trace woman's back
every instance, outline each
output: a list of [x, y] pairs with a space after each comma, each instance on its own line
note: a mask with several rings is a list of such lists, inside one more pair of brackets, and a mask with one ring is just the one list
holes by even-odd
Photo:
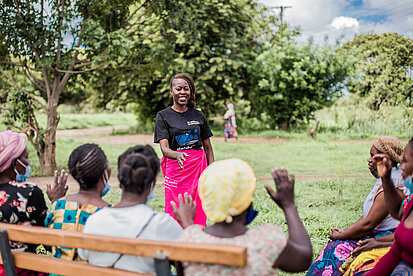
[[[168, 215], [164, 213], [158, 213], [144, 203], [129, 207], [115, 208], [111, 207], [103, 209], [90, 217], [87, 222], [83, 231], [84, 233], [111, 236], [129, 238], [138, 238], [156, 240], [176, 240], [182, 232], [182, 229], [177, 222]], [[108, 267], [113, 266], [117, 268], [129, 270], [144, 273], [155, 273], [153, 259], [128, 255], [124, 255], [119, 259], [119, 254], [86, 250], [80, 249], [79, 253], [81, 257], [87, 260], [90, 264]]]
[[[90, 215], [102, 209], [92, 204], [87, 204], [81, 205], [77, 202], [71, 201], [64, 199], [59, 199], [53, 203], [51, 207], [50, 212], [46, 218], [45, 222], [45, 226], [54, 229], [76, 231], [82, 232], [85, 224]], [[82, 261], [77, 254], [77, 250], [73, 248], [57, 247], [52, 247], [52, 254], [54, 257], [72, 260], [78, 260]]]
[[235, 267], [212, 264], [207, 264], [184, 262], [184, 271], [185, 275], [277, 275], [277, 271], [273, 269], [273, 265], [276, 260], [285, 247], [287, 242], [287, 238], [280, 227], [273, 225], [264, 225], [250, 228], [245, 234], [232, 237], [233, 238], [223, 238], [214, 236], [207, 233], [198, 225], [194, 225], [185, 229], [184, 233], [180, 236], [179, 241], [195, 243], [227, 244], [243, 246], [247, 247], [248, 258], [246, 267]]

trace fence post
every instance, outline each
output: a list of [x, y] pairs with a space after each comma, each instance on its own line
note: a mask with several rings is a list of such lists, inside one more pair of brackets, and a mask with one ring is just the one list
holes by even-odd
[[168, 256], [164, 254], [160, 253], [157, 253], [154, 258], [155, 263], [155, 267], [156, 275], [159, 276], [170, 276], [171, 274], [170, 269]]
[[1, 255], [6, 276], [16, 276], [15, 265], [12, 253], [11, 252], [8, 236], [7, 231], [3, 229], [0, 229], [0, 247]]

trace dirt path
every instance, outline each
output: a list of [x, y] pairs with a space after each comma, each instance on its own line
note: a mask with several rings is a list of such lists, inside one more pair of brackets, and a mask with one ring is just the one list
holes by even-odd
[[[119, 126], [115, 127], [102, 127], [90, 129], [84, 129], [62, 130], [57, 131], [57, 136], [66, 137], [73, 137], [77, 141], [100, 143], [111, 144], [115, 145], [136, 144], [154, 144], [153, 139], [153, 135], [142, 134], [126, 135], [117, 135], [98, 137], [81, 137], [84, 136], [103, 135], [107, 135], [112, 134], [114, 130], [123, 130], [129, 128], [126, 126]], [[271, 139], [251, 137], [241, 137], [238, 141], [234, 139], [229, 139], [228, 143], [275, 143], [288, 142], [288, 140], [282, 139]], [[222, 137], [212, 137], [212, 141], [219, 142], [223, 142], [224, 138]]]

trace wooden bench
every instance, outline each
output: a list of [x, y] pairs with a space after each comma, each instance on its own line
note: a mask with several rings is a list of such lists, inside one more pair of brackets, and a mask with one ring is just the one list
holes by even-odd
[[31, 253], [25, 252], [10, 252], [9, 240], [19, 242], [52, 246], [60, 246], [72, 248], [80, 248], [97, 251], [101, 251], [154, 258], [156, 275], [170, 275], [169, 260], [176, 261], [187, 261], [235, 266], [245, 266], [247, 262], [247, 252], [245, 247], [226, 245], [196, 244], [177, 242], [171, 242], [112, 237], [86, 234], [78, 232], [51, 229], [40, 227], [30, 227], [10, 224], [0, 223], [0, 238], [1, 260], [7, 276], [15, 275], [15, 266], [21, 268], [37, 271], [62, 275], [90, 276], [99, 275], [149, 275], [112, 268], [103, 267]]

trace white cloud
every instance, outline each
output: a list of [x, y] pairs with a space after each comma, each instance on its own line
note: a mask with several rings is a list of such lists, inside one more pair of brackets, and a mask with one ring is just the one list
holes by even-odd
[[340, 16], [334, 18], [331, 24], [332, 27], [336, 29], [351, 28], [357, 28], [359, 27], [359, 23], [357, 19], [350, 17]]
[[[325, 37], [329, 36], [329, 42], [333, 43], [338, 39], [346, 41], [351, 39], [357, 34], [372, 32], [380, 33], [387, 32], [396, 32], [410, 38], [413, 38], [413, 29], [411, 28], [413, 21], [413, 0], [363, 0], [363, 5], [356, 7], [346, 7], [350, 4], [350, 0], [256, 0], [267, 6], [293, 6], [289, 9], [285, 9], [284, 14], [284, 22], [293, 27], [299, 26], [302, 34], [298, 39], [305, 42], [309, 37], [313, 37], [316, 43], [321, 43], [325, 41]], [[279, 9], [274, 9], [275, 12], [279, 13]]]

